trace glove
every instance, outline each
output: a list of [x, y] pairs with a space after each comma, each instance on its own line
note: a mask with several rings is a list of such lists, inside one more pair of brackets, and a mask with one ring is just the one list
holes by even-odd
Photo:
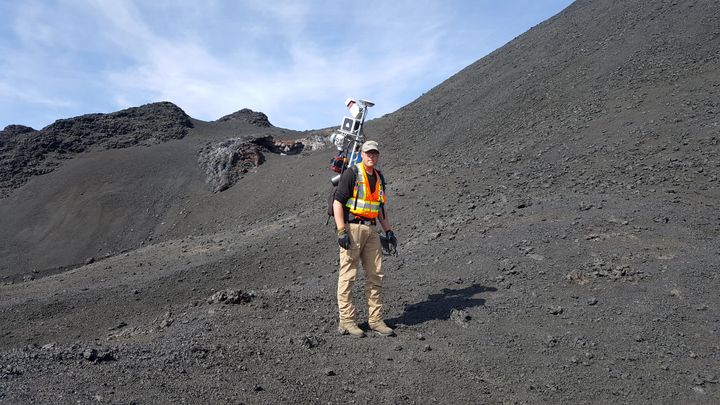
[[392, 250], [397, 251], [397, 240], [393, 232], [393, 231], [390, 230], [386, 232], [386, 237], [389, 244], [392, 248]]
[[341, 229], [337, 231], [338, 243], [341, 248], [348, 250], [350, 247], [350, 239], [346, 229], [344, 228]]

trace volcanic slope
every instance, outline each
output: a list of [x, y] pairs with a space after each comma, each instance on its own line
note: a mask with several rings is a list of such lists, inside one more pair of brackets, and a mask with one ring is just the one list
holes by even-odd
[[[194, 121], [172, 103], [156, 103], [111, 114], [92, 114], [59, 121], [41, 130], [19, 135], [3, 131], [7, 184], [16, 186], [4, 188], [11, 195], [0, 200], [0, 215], [4, 231], [0, 237], [0, 277], [13, 280], [54, 273], [157, 241], [211, 232], [220, 226], [257, 215], [264, 206], [257, 201], [272, 201], [274, 196], [263, 193], [270, 189], [260, 187], [251, 194], [245, 188], [243, 198], [238, 198], [238, 189], [213, 195], [213, 188], [207, 181], [211, 169], [229, 169], [240, 164], [241, 155], [229, 155], [228, 160], [206, 158], [211, 168], [200, 164], [203, 150], [215, 151], [217, 145], [232, 139], [248, 146], [252, 153], [263, 148], [251, 141], [271, 139], [296, 138], [303, 133], [276, 128], [270, 125], [264, 114], [243, 110], [213, 122]], [[259, 167], [260, 160], [269, 159], [270, 151], [266, 150], [236, 174], [243, 176]], [[273, 202], [263, 208], [273, 209]]]
[[[63, 273], [0, 287], [0, 399], [12, 403], [99, 402], [389, 403], [718, 403], [720, 368], [718, 274], [719, 253], [717, 117], [720, 85], [720, 1], [579, 1], [446, 81], [401, 110], [366, 124], [367, 136], [381, 140], [383, 170], [388, 179], [389, 213], [400, 242], [400, 256], [386, 258], [386, 319], [397, 327], [397, 337], [353, 339], [335, 334], [336, 249], [332, 227], [322, 228], [330, 150], [311, 151], [291, 156], [267, 155], [269, 160], [222, 193], [211, 193], [194, 167], [195, 194], [187, 193], [192, 221], [141, 247]], [[196, 123], [183, 140], [148, 147], [148, 151], [198, 136], [186, 154], [194, 160], [215, 123]], [[213, 294], [228, 288], [242, 291], [227, 298]], [[44, 177], [40, 175], [17, 191], [13, 198]], [[355, 291], [357, 305], [363, 295], [361, 279]], [[227, 130], [212, 141], [237, 135]], [[48, 175], [59, 175], [69, 162]], [[361, 322], [367, 311], [358, 304]]]

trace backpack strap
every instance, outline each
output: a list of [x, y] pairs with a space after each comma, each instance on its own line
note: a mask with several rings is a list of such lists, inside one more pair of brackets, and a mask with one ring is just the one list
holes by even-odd
[[[383, 198], [385, 195], [385, 185], [384, 176], [383, 176], [381, 171], [377, 169], [373, 169], [378, 173], [378, 184], [376, 184], [376, 187], [381, 187], [381, 190], [383, 194]], [[382, 217], [384, 221], [385, 218], [385, 213], [384, 202], [380, 202], [380, 209], [382, 213]]]
[[354, 208], [352, 209], [356, 210], [358, 201], [357, 200], [357, 194], [358, 182], [357, 180], [361, 173], [359, 173], [359, 168], [357, 165], [353, 165], [351, 168], [356, 177], [354, 188], [353, 196], [354, 200]]

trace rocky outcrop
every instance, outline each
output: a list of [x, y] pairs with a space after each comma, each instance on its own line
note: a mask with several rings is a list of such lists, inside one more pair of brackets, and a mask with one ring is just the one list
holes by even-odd
[[206, 181], [214, 192], [218, 192], [223, 191], [235, 184], [242, 176], [250, 170], [260, 165], [265, 160], [259, 146], [243, 138], [232, 138], [216, 144], [208, 145], [200, 151], [198, 163], [206, 174]]
[[8, 139], [14, 136], [36, 131], [36, 130], [31, 127], [26, 126], [22, 125], [7, 125], [0, 133], [0, 141], [3, 141], [4, 139]]
[[238, 111], [228, 115], [222, 117], [217, 120], [217, 122], [235, 121], [243, 122], [254, 125], [260, 127], [270, 127], [272, 126], [269, 121], [267, 115], [261, 112], [256, 112], [250, 109], [245, 108]]
[[0, 132], [0, 196], [6, 196], [9, 191], [22, 185], [33, 176], [48, 173], [60, 164], [62, 160], [70, 158], [79, 153], [97, 148], [102, 149], [124, 148], [140, 144], [148, 145], [185, 137], [188, 128], [193, 127], [189, 117], [180, 107], [168, 102], [161, 102], [131, 108], [108, 114], [89, 114], [72, 118], [59, 120], [39, 131], [22, 125], [10, 125]]
[[206, 181], [215, 192], [223, 191], [234, 185], [244, 174], [260, 165], [265, 161], [264, 152], [286, 155], [299, 154], [305, 146], [302, 140], [276, 140], [271, 136], [260, 136], [258, 137], [232, 138], [219, 143], [207, 145], [199, 153], [198, 163], [207, 176]]

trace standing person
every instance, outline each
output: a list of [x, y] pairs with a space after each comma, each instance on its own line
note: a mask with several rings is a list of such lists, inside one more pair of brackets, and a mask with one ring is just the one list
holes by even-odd
[[354, 337], [365, 337], [363, 330], [359, 328], [356, 322], [356, 312], [353, 303], [352, 289], [360, 262], [365, 272], [366, 293], [368, 304], [368, 322], [370, 329], [383, 336], [394, 336], [393, 330], [384, 323], [382, 316], [383, 303], [380, 296], [384, 275], [382, 268], [382, 249], [379, 236], [374, 227], [378, 222], [386, 233], [389, 243], [396, 248], [397, 242], [391, 229], [385, 206], [386, 199], [384, 178], [376, 166], [379, 159], [378, 143], [374, 141], [365, 141], [361, 147], [362, 161], [356, 165], [347, 168], [343, 173], [335, 193], [333, 204], [333, 212], [336, 225], [340, 255], [339, 277], [337, 295], [339, 311], [339, 331], [343, 334], [349, 334]]

